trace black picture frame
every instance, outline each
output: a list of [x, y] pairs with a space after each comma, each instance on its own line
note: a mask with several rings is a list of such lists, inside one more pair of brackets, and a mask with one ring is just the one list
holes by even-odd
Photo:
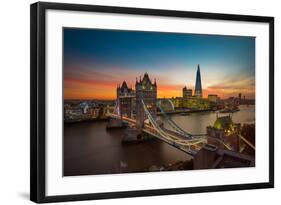
[[[113, 198], [134, 197], [160, 195], [179, 194], [220, 191], [241, 190], [249, 189], [274, 188], [274, 17], [223, 14], [166, 10], [148, 9], [89, 5], [39, 2], [30, 6], [30, 99], [30, 189], [30, 199], [35, 202], [39, 203], [68, 201], [106, 199]], [[256, 22], [261, 22], [269, 24], [269, 117], [269, 181], [261, 183], [254, 183], [234, 185], [234, 184], [227, 185], [184, 188], [178, 188], [151, 190], [130, 191], [102, 193], [76, 194], [72, 195], [46, 196], [45, 183], [45, 151], [46, 141], [45, 137], [46, 129], [45, 125], [46, 103], [45, 91], [46, 87], [45, 75], [46, 71], [45, 64], [45, 40], [46, 10], [50, 9], [59, 10], [94, 12], [111, 13], [132, 14], [152, 16], [163, 16], [187, 18], [204, 19]]]

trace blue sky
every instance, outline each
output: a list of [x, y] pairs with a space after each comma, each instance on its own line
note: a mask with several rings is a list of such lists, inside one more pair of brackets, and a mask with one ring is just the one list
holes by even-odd
[[[255, 53], [255, 37], [187, 34], [151, 32], [105, 30], [97, 29], [82, 29], [64, 28], [64, 64], [65, 86], [67, 94], [67, 98], [79, 97], [79, 86], [81, 93], [84, 85], [86, 90], [82, 98], [84, 98], [91, 89], [95, 89], [102, 90], [101, 84], [106, 84], [108, 90], [111, 84], [115, 86], [125, 80], [130, 84], [134, 85], [135, 78], [148, 72], [151, 78], [156, 78], [159, 86], [160, 95], [167, 92], [167, 97], [180, 94], [179, 88], [186, 85], [193, 89], [195, 82], [195, 76], [197, 64], [200, 64], [203, 89], [206, 90], [205, 95], [215, 91], [223, 97], [228, 97], [241, 92], [252, 98], [254, 97]], [[88, 98], [95, 98], [94, 93]], [[161, 90], [161, 84], [163, 88], [163, 93]]]

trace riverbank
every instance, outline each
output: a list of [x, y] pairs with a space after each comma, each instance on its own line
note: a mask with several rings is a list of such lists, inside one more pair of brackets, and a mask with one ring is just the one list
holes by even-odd
[[[202, 110], [181, 110], [169, 111], [165, 112], [165, 114], [170, 115], [185, 114], [200, 113], [208, 112], [212, 112], [215, 110], [209, 109], [206, 109]], [[85, 118], [77, 119], [69, 120], [71, 119], [65, 120], [64, 119], [64, 123], [73, 123], [88, 122], [103, 121], [107, 121], [111, 118], [106, 116], [102, 118]], [[159, 112], [157, 112], [157, 116], [163, 116], [163, 113]]]
[[64, 123], [67, 124], [72, 124], [84, 122], [107, 122], [109, 119], [109, 117], [104, 117], [106, 118], [94, 118], [82, 119], [76, 120], [78, 119], [72, 120], [64, 120]]
[[[165, 114], [171, 115], [184, 113], [187, 114], [195, 113], [208, 112], [215, 111], [211, 109], [207, 109], [197, 110], [183, 109], [185, 110], [179, 110], [169, 111], [165, 111]], [[157, 112], [158, 117], [159, 116], [163, 115], [163, 113], [159, 112]]]

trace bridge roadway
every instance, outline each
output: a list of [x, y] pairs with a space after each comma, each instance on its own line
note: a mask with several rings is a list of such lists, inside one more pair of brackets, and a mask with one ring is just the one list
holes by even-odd
[[[198, 135], [195, 135], [192, 140], [184, 135], [180, 133], [162, 127], [162, 129], [167, 135], [168, 133], [168, 137], [164, 137], [160, 135], [154, 127], [147, 123], [145, 123], [145, 126], [142, 131], [155, 137], [189, 154], [190, 155], [195, 155], [197, 151], [199, 151], [207, 142], [208, 137], [212, 140], [218, 141], [219, 143], [223, 144], [226, 149], [228, 150], [232, 150], [232, 148], [230, 145], [218, 138], [204, 135], [198, 137]], [[136, 120], [131, 118], [126, 117], [122, 117], [122, 120], [134, 126], [136, 125]], [[108, 116], [117, 119], [121, 119], [121, 118], [118, 114], [109, 113]], [[244, 141], [251, 147], [255, 149], [254, 145], [250, 144], [249, 142], [245, 140], [245, 138], [240, 135], [239, 137]]]
[[[142, 129], [143, 132], [155, 137], [176, 148], [192, 156], [192, 157], [201, 149], [203, 145], [207, 143], [207, 139], [206, 137], [202, 138], [188, 139], [183, 135], [179, 133], [165, 128], [161, 128], [161, 130], [158, 129], [152, 126], [148, 123], [145, 123], [143, 128]], [[123, 116], [122, 118], [123, 121], [128, 123], [132, 126], [136, 126], [136, 120], [131, 118], [125, 117]], [[108, 118], [109, 117], [117, 119], [121, 119], [119, 115], [111, 113], [108, 114]]]

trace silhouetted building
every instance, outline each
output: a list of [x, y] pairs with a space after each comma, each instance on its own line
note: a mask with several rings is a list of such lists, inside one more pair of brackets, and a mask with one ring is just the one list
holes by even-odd
[[[247, 141], [253, 145], [255, 145], [255, 123], [251, 123], [253, 124], [243, 124], [243, 126], [241, 128], [241, 134]], [[249, 146], [246, 146], [245, 142], [241, 140], [240, 141], [240, 147], [243, 149], [239, 150], [243, 153], [248, 154], [254, 156], [255, 156], [255, 149], [253, 149]]]
[[136, 89], [136, 118], [137, 126], [142, 128], [144, 124], [144, 120], [146, 120], [146, 116], [143, 105], [142, 100], [153, 117], [156, 118], [157, 110], [156, 104], [157, 98], [157, 89], [156, 80], [152, 83], [148, 75], [148, 73], [145, 73], [143, 78], [142, 80], [140, 76], [139, 82], [136, 78], [135, 91]]
[[187, 87], [185, 86], [182, 91], [182, 95], [184, 99], [185, 98], [192, 97], [192, 89], [187, 89]]
[[255, 158], [252, 156], [228, 150], [218, 148], [218, 147], [212, 144], [206, 144], [195, 156], [193, 160], [194, 169], [206, 169], [221, 168], [225, 168], [246, 167], [254, 167], [255, 165]]
[[200, 68], [199, 64], [198, 64], [196, 76], [195, 90], [195, 94], [193, 94], [197, 97], [201, 98], [202, 96], [202, 90], [201, 79]]

